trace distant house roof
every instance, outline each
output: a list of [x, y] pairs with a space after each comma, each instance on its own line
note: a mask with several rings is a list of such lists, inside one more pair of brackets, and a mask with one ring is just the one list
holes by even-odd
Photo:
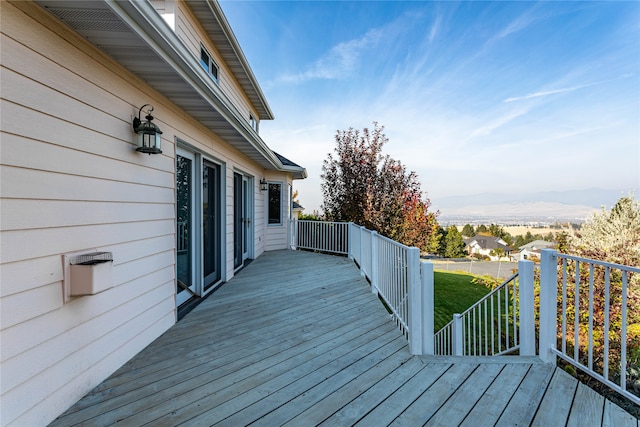
[[503, 240], [499, 238], [494, 236], [477, 235], [469, 239], [464, 240], [468, 246], [477, 246], [483, 249], [489, 249], [487, 250], [496, 249], [502, 249], [506, 251], [510, 251], [511, 250]]
[[536, 240], [534, 241], [529, 243], [525, 245], [519, 247], [520, 250], [527, 250], [531, 251], [543, 249], [548, 248], [552, 248], [558, 245], [556, 244], [558, 243], [541, 240]]
[[302, 167], [290, 160], [278, 153], [274, 151], [275, 156], [276, 155], [283, 165], [287, 166], [300, 167]]
[[292, 204], [294, 210], [297, 209], [303, 210], [304, 208], [304, 207], [295, 201], [293, 201]]
[[283, 166], [282, 170], [288, 171], [293, 174], [294, 179], [305, 179], [308, 175], [306, 169], [302, 167], [290, 160], [278, 153], [273, 150], [273, 153], [278, 159]]

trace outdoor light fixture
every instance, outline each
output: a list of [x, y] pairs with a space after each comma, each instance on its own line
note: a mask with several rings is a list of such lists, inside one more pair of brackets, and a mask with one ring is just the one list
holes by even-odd
[[264, 178], [260, 180], [260, 190], [263, 191], [267, 191], [268, 189], [268, 183]]
[[[139, 109], [138, 117], [133, 119], [133, 127], [134, 131], [137, 135], [137, 146], [136, 150], [143, 153], [152, 154], [158, 154], [162, 153], [161, 148], [161, 140], [160, 135], [163, 133], [158, 126], [152, 122], [153, 118], [151, 114], [154, 108], [149, 104], [145, 104]], [[142, 109], [148, 106], [151, 108], [147, 111], [146, 122], [142, 122], [140, 116]]]

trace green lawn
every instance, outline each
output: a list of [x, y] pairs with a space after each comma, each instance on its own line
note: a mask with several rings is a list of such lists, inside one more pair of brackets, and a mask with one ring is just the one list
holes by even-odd
[[435, 287], [434, 294], [434, 324], [436, 332], [451, 321], [454, 313], [461, 313], [491, 291], [488, 288], [482, 285], [470, 283], [474, 276], [462, 273], [456, 273], [435, 271], [434, 274], [434, 281]]

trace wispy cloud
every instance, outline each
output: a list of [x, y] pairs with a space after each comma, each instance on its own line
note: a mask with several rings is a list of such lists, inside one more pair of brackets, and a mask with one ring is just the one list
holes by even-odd
[[501, 39], [510, 35], [521, 31], [525, 29], [535, 22], [540, 18], [533, 13], [535, 6], [531, 9], [530, 9], [512, 21], [501, 30], [497, 34], [493, 39]]
[[507, 124], [517, 118], [524, 115], [528, 112], [528, 109], [519, 109], [507, 113], [490, 121], [484, 125], [480, 127], [475, 129], [471, 134], [469, 139], [476, 137], [483, 136], [487, 136], [493, 133], [497, 129]]
[[434, 40], [438, 34], [439, 33], [440, 27], [442, 20], [442, 16], [438, 15], [431, 27], [429, 34], [428, 40], [430, 44], [433, 43]]
[[[333, 46], [301, 72], [286, 74], [279, 77], [276, 81], [287, 83], [301, 83], [312, 80], [337, 80], [349, 78], [359, 71], [364, 56], [374, 48], [384, 46], [393, 46], [396, 39], [422, 21], [424, 13], [419, 10], [411, 10], [384, 25], [370, 29], [360, 37], [339, 43]], [[432, 41], [439, 34], [441, 18], [437, 18], [431, 28], [429, 34], [429, 40]], [[403, 45], [397, 42], [398, 47]]]
[[356, 70], [359, 64], [359, 60], [365, 50], [375, 45], [383, 37], [383, 31], [380, 29], [371, 29], [361, 37], [340, 43], [334, 46], [305, 70], [301, 73], [284, 75], [279, 78], [280, 81], [291, 83], [299, 83], [315, 79], [343, 79], [353, 74]]
[[503, 101], [506, 103], [530, 99], [543, 97], [552, 95], [557, 94], [568, 93], [572, 92], [598, 84], [599, 83], [590, 83], [587, 84], [569, 87], [536, 92], [528, 94], [523, 96], [513, 97], [508, 98]]

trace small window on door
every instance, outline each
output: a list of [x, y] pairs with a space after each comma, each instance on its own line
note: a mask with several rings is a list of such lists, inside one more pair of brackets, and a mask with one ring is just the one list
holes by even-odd
[[201, 51], [200, 62], [202, 66], [217, 84], [218, 81], [218, 67], [207, 50], [201, 45]]
[[282, 224], [282, 183], [269, 183], [268, 194], [268, 224], [273, 225], [277, 225]]

